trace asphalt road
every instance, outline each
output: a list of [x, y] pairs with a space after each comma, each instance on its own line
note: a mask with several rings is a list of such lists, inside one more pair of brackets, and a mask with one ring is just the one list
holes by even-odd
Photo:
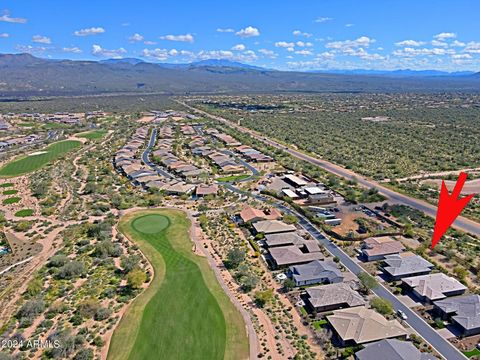
[[151, 162], [149, 157], [152, 150], [156, 142], [157, 133], [157, 129], [155, 127], [152, 131], [148, 144], [146, 148], [142, 154], [142, 161], [148, 166], [161, 175], [167, 178], [175, 178], [174, 176], [156, 165], [155, 163]]
[[[419, 334], [440, 354], [447, 360], [464, 360], [467, 358], [447, 340], [442, 337], [417, 314], [402, 302], [386, 288], [381, 283], [379, 286], [372, 290], [376, 295], [391, 302], [395, 311], [402, 310], [407, 316], [407, 320], [403, 320]], [[273, 206], [285, 213], [293, 215], [299, 219], [299, 223], [309, 234], [323, 245], [333, 256], [338, 257], [341, 263], [353, 273], [357, 275], [361, 272], [366, 272], [340, 248], [330, 241], [328, 237], [322, 233], [306, 218], [279, 202], [274, 202]], [[267, 198], [261, 195], [252, 194], [239, 189], [231, 184], [222, 184], [228, 189], [239, 194], [251, 196], [260, 201], [267, 202]]]
[[[360, 184], [368, 188], [374, 187], [378, 189], [379, 193], [387, 197], [391, 202], [408, 206], [421, 211], [427, 215], [436, 218], [437, 207], [426, 202], [397, 192], [388, 188], [373, 180], [364, 177], [342, 167], [321, 159], [308, 155], [267, 138], [256, 132], [247, 128], [235, 124], [221, 117], [213, 115], [179, 101], [180, 103], [188, 108], [227, 125], [250, 135], [256, 139], [271, 146], [282, 150], [290, 155], [318, 166], [331, 173], [347, 179], [354, 179]], [[453, 226], [458, 229], [476, 236], [480, 236], [480, 224], [464, 217], [459, 216], [454, 223]]]

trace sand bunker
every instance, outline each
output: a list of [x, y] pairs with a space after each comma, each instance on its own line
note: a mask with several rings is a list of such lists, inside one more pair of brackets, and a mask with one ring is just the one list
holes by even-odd
[[47, 151], [37, 151], [39, 152], [35, 152], [28, 155], [29, 156], [36, 156], [48, 153]]

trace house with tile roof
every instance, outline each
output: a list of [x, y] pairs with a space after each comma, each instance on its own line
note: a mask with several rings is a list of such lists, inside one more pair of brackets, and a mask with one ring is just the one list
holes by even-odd
[[358, 360], [437, 360], [436, 357], [429, 353], [424, 353], [419, 350], [411, 342], [394, 339], [385, 339], [366, 345], [365, 348], [355, 353], [355, 359]]
[[349, 283], [335, 283], [332, 284], [307, 288], [305, 297], [304, 295], [306, 305], [311, 311], [322, 312], [330, 311], [345, 308], [365, 305], [365, 299], [356, 291], [352, 287]]
[[334, 311], [333, 315], [327, 316], [327, 319], [335, 331], [336, 334], [343, 345], [354, 344], [363, 344], [390, 338], [406, 338], [407, 332], [397, 320], [388, 320], [374, 310], [359, 306]]
[[315, 261], [300, 265], [291, 266], [288, 271], [288, 276], [295, 282], [296, 286], [303, 286], [324, 283], [338, 283], [342, 282], [344, 277], [342, 273], [335, 262], [330, 260], [326, 261], [314, 260]]
[[411, 252], [405, 252], [397, 254], [389, 255], [385, 256], [384, 265], [382, 269], [390, 280], [398, 280], [405, 277], [424, 275], [430, 273], [434, 265], [420, 256], [417, 255]]
[[402, 280], [403, 284], [410, 288], [415, 295], [423, 301], [430, 302], [443, 299], [449, 296], [461, 295], [465, 292], [467, 288], [457, 280], [442, 273], [433, 273], [435, 274], [424, 275], [405, 278]]
[[449, 298], [443, 300], [435, 301], [434, 306], [435, 311], [444, 319], [450, 319], [454, 325], [458, 328], [463, 336], [471, 336], [480, 334], [480, 295], [467, 295], [465, 296], [461, 296]]
[[365, 239], [362, 248], [362, 257], [367, 261], [371, 261], [382, 260], [388, 255], [397, 254], [403, 251], [404, 247], [400, 241], [398, 241], [391, 237], [387, 236], [373, 238], [375, 237]]

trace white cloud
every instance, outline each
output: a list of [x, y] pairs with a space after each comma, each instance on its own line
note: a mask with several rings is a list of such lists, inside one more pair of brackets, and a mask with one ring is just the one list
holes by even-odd
[[87, 28], [75, 31], [74, 34], [76, 36], [88, 36], [97, 35], [105, 32], [104, 28], [100, 27], [90, 27], [92, 28]]
[[0, 38], [8, 38], [11, 36], [7, 33], [0, 33]]
[[247, 27], [235, 33], [235, 35], [242, 37], [242, 38], [255, 37], [260, 35], [260, 33], [258, 29], [254, 27], [250, 26]]
[[1, 16], [0, 17], [0, 22], [17, 23], [22, 24], [27, 22], [27, 19], [23, 18], [16, 18], [10, 17], [10, 15], [8, 13]]
[[456, 53], [453, 49], [437, 48], [416, 48], [406, 47], [406, 48], [399, 50], [397, 50], [392, 53], [394, 56], [407, 57], [413, 57], [423, 55], [430, 56], [451, 55]]
[[470, 59], [474, 58], [469, 54], [467, 53], [465, 54], [453, 54], [452, 57], [454, 59]]
[[450, 43], [450, 46], [457, 47], [464, 47], [466, 44], [465, 43], [458, 40], [454, 40], [454, 41]]
[[258, 52], [267, 57], [272, 58], [276, 58], [277, 56], [277, 55], [274, 51], [267, 49], [261, 48], [263, 49], [259, 49]]
[[82, 50], [80, 48], [76, 47], [66, 47], [62, 48], [62, 51], [68, 53], [82, 53]]
[[436, 34], [434, 37], [435, 39], [440, 40], [452, 39], [457, 37], [457, 35], [456, 33], [448, 32], [441, 32], [443, 33]]
[[295, 30], [291, 33], [295, 36], [303, 36], [308, 38], [312, 36], [313, 36], [313, 34], [305, 32], [303, 32], [299, 30]]
[[235, 30], [231, 28], [217, 28], [216, 31], [222, 33], [231, 33], [235, 32]]
[[167, 60], [169, 56], [168, 49], [163, 49], [157, 48], [152, 50], [148, 49], [144, 49], [142, 52], [142, 56], [144, 57], [151, 58], [162, 61]]
[[111, 50], [102, 48], [100, 45], [94, 44], [92, 47], [92, 55], [100, 57], [118, 58], [122, 58], [125, 53], [127, 53], [127, 52], [124, 48], [114, 49]]
[[296, 44], [296, 46], [301, 47], [312, 47], [313, 45], [313, 43], [309, 42], [297, 41]]
[[36, 43], [47, 44], [51, 44], [51, 39], [47, 37], [39, 35], [36, 35], [32, 37], [32, 41]]
[[157, 43], [153, 41], [146, 40], [145, 42], [144, 40], [144, 44], [147, 45], [156, 45]]
[[448, 47], [448, 43], [441, 41], [436, 40], [432, 40], [431, 42], [432, 46], [439, 47]]
[[43, 53], [48, 50], [47, 49], [46, 47], [40, 46], [22, 45], [16, 45], [16, 49], [20, 52], [25, 53], [29, 53], [33, 54], [38, 53]]
[[396, 42], [395, 44], [396, 46], [409, 47], [416, 47], [421, 46], [425, 44], [425, 42], [413, 40], [403, 40], [405, 41]]
[[232, 50], [239, 51], [244, 51], [246, 48], [244, 44], [238, 44], [234, 46], [233, 45]]
[[171, 41], [186, 42], [192, 43], [194, 42], [194, 38], [193, 35], [189, 34], [183, 34], [181, 35], [169, 35], [161, 36], [160, 39]]
[[133, 42], [140, 42], [144, 40], [144, 37], [140, 34], [136, 33], [132, 35], [133, 36], [128, 37], [128, 41]]
[[480, 54], [480, 42], [469, 42], [463, 50], [465, 52], [469, 53]]
[[352, 27], [355, 25], [352, 23], [349, 23], [345, 24], [345, 27]]
[[319, 17], [314, 21], [317, 23], [322, 23], [330, 21], [334, 20], [333, 19], [329, 17]]
[[197, 55], [198, 58], [202, 60], [211, 59], [230, 59], [234, 58], [234, 55], [232, 51], [224, 50], [212, 50], [208, 51], [202, 50]]
[[296, 44], [292, 42], [278, 41], [280, 42], [275, 42], [275, 47], [286, 48], [293, 48], [295, 45]]
[[335, 58], [335, 54], [331, 52], [326, 51], [328, 52], [323, 52], [319, 54], [317, 54], [317, 58], [329, 59], [333, 59]]
[[307, 56], [308, 55], [313, 55], [313, 53], [309, 50], [298, 50], [300, 51], [295, 51], [295, 54]]
[[348, 49], [358, 47], [368, 47], [373, 43], [375, 42], [375, 39], [369, 39], [371, 38], [364, 36], [362, 36], [354, 40], [336, 41], [327, 43], [325, 46], [326, 48], [342, 50], [343, 49]]

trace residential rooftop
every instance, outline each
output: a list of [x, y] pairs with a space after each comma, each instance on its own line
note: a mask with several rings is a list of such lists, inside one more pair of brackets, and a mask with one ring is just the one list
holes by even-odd
[[402, 277], [409, 276], [422, 273], [430, 272], [434, 265], [420, 256], [417, 255], [411, 252], [404, 252], [404, 253], [389, 255], [385, 256], [385, 260], [386, 266], [384, 267], [384, 271], [393, 277]]
[[360, 306], [334, 311], [332, 315], [326, 317], [339, 336], [344, 341], [352, 341], [357, 344], [361, 344], [394, 337], [406, 336], [407, 332], [397, 320], [388, 320], [380, 314], [373, 310]]
[[344, 304], [349, 307], [361, 306], [365, 304], [364, 298], [358, 293], [347, 283], [336, 283], [332, 284], [312, 287], [306, 290], [308, 300], [313, 307], [317, 308], [322, 307], [326, 307], [334, 305], [340, 305]]
[[424, 275], [405, 278], [404, 277], [403, 282], [415, 290], [419, 295], [431, 300], [439, 300], [447, 297], [449, 293], [455, 293], [465, 291], [467, 288], [457, 280], [442, 273], [436, 273], [434, 274]]
[[454, 320], [465, 329], [468, 330], [480, 328], [480, 295], [467, 295], [463, 296], [449, 298], [435, 302], [434, 305], [446, 314], [451, 315]]
[[436, 360], [437, 358], [431, 354], [420, 352], [411, 342], [396, 340], [398, 339], [386, 339], [365, 345], [365, 348], [359, 351], [355, 355], [356, 360], [378, 360], [382, 359], [395, 360]]
[[266, 234], [277, 233], [296, 231], [296, 227], [295, 226], [291, 224], [287, 224], [281, 221], [275, 220], [265, 220], [263, 221], [259, 221], [253, 224], [253, 226], [255, 229], [257, 233], [264, 233]]

